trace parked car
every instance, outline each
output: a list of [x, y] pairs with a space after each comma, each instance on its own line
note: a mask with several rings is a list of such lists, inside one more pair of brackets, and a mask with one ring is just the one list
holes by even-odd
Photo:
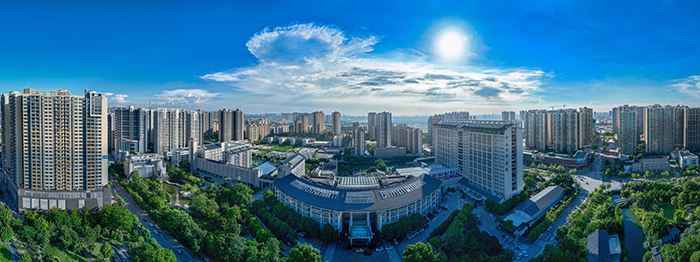
[[393, 246], [389, 245], [387, 245], [386, 248], [386, 250], [393, 250]]
[[384, 248], [380, 246], [375, 249], [376, 252], [380, 252], [384, 250]]
[[365, 252], [365, 250], [361, 248], [359, 249], [358, 250], [357, 248], [356, 253], [361, 253]]

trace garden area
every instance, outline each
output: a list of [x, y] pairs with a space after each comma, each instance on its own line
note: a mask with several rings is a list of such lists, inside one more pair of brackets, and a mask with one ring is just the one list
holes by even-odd
[[[280, 251], [283, 243], [260, 224], [247, 207], [253, 201], [253, 190], [244, 184], [211, 186], [201, 189], [195, 186], [183, 185], [196, 196], [190, 202], [190, 212], [180, 209], [170, 207], [168, 203], [172, 203], [172, 196], [164, 189], [164, 185], [156, 181], [142, 178], [137, 175], [132, 175], [128, 178], [120, 178], [119, 182], [138, 205], [142, 207], [156, 223], [160, 225], [163, 230], [185, 245], [196, 254], [204, 253], [215, 261], [298, 261], [298, 260], [282, 258]], [[314, 251], [300, 245], [291, 250], [309, 257], [315, 257], [311, 254], [305, 254]], [[174, 173], [185, 172], [170, 165], [167, 169]], [[186, 171], [181, 177], [188, 177], [193, 175]], [[184, 182], [190, 182], [187, 178]]]
[[490, 235], [485, 231], [480, 231], [477, 227], [477, 218], [472, 212], [474, 207], [466, 203], [462, 210], [454, 217], [454, 221], [451, 223], [444, 236], [436, 235], [429, 239], [429, 245], [422, 242], [407, 246], [403, 254], [403, 261], [462, 261], [493, 262], [502, 262], [511, 261], [514, 256], [513, 251], [503, 248], [496, 237]]

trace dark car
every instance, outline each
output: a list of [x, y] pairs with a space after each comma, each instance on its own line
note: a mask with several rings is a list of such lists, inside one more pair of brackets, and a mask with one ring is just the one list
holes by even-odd
[[364, 253], [364, 255], [372, 255], [372, 251], [370, 250], [366, 250]]

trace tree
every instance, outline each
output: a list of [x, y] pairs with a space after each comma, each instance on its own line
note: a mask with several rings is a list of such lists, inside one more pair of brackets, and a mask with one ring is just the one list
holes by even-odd
[[304, 244], [298, 243], [289, 253], [289, 262], [321, 262], [322, 258], [319, 250], [308, 244]]
[[536, 183], [536, 181], [531, 177], [529, 176], [524, 179], [524, 182], [527, 188], [532, 188]]
[[325, 242], [332, 242], [337, 240], [338, 238], [338, 234], [334, 227], [327, 223], [325, 223], [321, 233], [321, 239]]
[[220, 194], [220, 200], [223, 202], [227, 202], [231, 205], [241, 206], [250, 204], [253, 199], [253, 190], [249, 187], [241, 183], [237, 183], [229, 188], [222, 190]]
[[100, 249], [100, 252], [104, 260], [105, 259], [110, 260], [109, 258], [111, 258], [114, 256], [115, 252], [113, 248], [110, 243], [106, 242], [107, 243], [104, 243]]
[[414, 245], [409, 244], [406, 248], [403, 253], [403, 261], [410, 262], [432, 262], [436, 261], [436, 257], [432, 250], [430, 246], [422, 242], [419, 242]]
[[431, 238], [430, 237], [429, 241], [432, 246], [437, 250], [439, 250], [441, 248], [442, 244], [442, 238], [439, 236], [435, 236]]
[[658, 238], [667, 234], [667, 230], [670, 228], [669, 222], [662, 214], [654, 212], [647, 212], [642, 221], [642, 226], [644, 230], [645, 234]]
[[98, 213], [98, 217], [101, 225], [124, 231], [130, 230], [133, 226], [135, 222], [133, 217], [129, 211], [125, 208], [119, 207], [115, 205], [105, 205], [102, 210]]
[[14, 233], [12, 229], [9, 225], [6, 225], [0, 228], [0, 238], [4, 241], [8, 241], [12, 239], [14, 235]]
[[193, 212], [209, 219], [212, 219], [218, 216], [219, 207], [215, 200], [209, 198], [204, 194], [199, 194], [194, 197], [191, 201], [190, 205]]

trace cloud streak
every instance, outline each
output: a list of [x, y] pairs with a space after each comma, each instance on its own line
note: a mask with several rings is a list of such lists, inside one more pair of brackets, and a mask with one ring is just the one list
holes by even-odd
[[265, 29], [251, 37], [247, 44], [248, 50], [259, 60], [256, 64], [223, 72], [218, 72], [201, 76], [202, 79], [228, 84], [236, 90], [252, 97], [268, 96], [281, 102], [299, 105], [309, 103], [324, 103], [354, 100], [358, 103], [373, 103], [380, 100], [380, 105], [395, 107], [412, 107], [412, 103], [468, 102], [479, 103], [538, 102], [532, 95], [539, 90], [543, 80], [552, 76], [538, 69], [506, 69], [469, 66], [456, 66], [448, 67], [429, 62], [425, 56], [418, 52], [404, 52], [387, 57], [372, 54], [373, 46], [378, 43], [378, 37], [348, 37], [339, 29], [331, 26], [310, 24], [297, 24]]
[[686, 95], [689, 95], [700, 98], [700, 75], [693, 75], [695, 76], [690, 76], [686, 78], [674, 80], [670, 87], [675, 88], [679, 92]]

